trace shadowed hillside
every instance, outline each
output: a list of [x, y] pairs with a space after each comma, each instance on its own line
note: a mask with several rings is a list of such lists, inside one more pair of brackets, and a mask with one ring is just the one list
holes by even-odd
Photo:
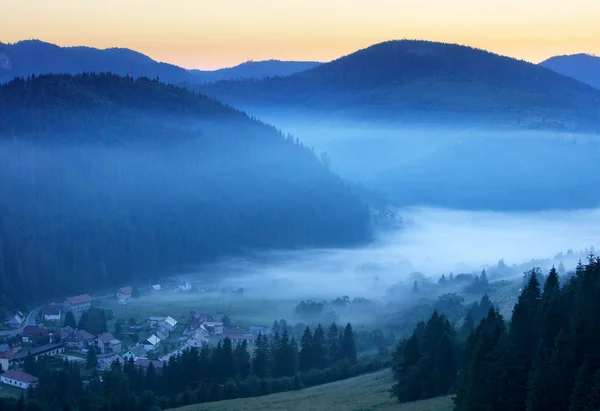
[[600, 104], [600, 91], [537, 65], [464, 46], [431, 42], [402, 40], [380, 43], [336, 60], [285, 78], [221, 82], [200, 86], [196, 88], [226, 102], [246, 108], [271, 108], [283, 111], [287, 108], [296, 108], [308, 111], [316, 110], [316, 115], [400, 121], [476, 122], [483, 121], [525, 127], [544, 127], [575, 128], [596, 127]]
[[0, 83], [9, 81], [16, 77], [27, 77], [33, 74], [78, 74], [88, 72], [100, 73], [109, 72], [124, 76], [130, 74], [134, 77], [158, 78], [164, 82], [176, 84], [209, 82], [224, 80], [290, 75], [314, 67], [320, 63], [313, 62], [300, 62], [271, 60], [244, 63], [233, 67], [216, 70], [188, 70], [168, 63], [158, 62], [139, 52], [123, 48], [98, 49], [90, 47], [62, 47], [37, 40], [28, 40], [12, 44], [0, 43]]
[[552, 57], [540, 63], [540, 65], [563, 75], [571, 77], [588, 84], [600, 90], [600, 57], [584, 54], [576, 54], [574, 55], [568, 55]]
[[113, 75], [47, 75], [0, 86], [0, 208], [0, 222], [0, 299], [7, 308], [22, 307], [34, 300], [82, 292], [128, 280], [145, 280], [175, 265], [209, 261], [221, 255], [238, 254], [249, 250], [356, 244], [368, 239], [368, 212], [356, 195], [311, 152], [292, 138], [214, 100], [148, 79], [135, 80]]

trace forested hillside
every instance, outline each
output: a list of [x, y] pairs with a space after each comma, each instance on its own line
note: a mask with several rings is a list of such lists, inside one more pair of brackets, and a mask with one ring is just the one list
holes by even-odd
[[571, 77], [588, 84], [600, 90], [600, 57], [587, 54], [573, 54], [575, 55], [554, 56], [538, 64], [563, 75]]
[[149, 277], [175, 265], [201, 262], [254, 249], [357, 244], [369, 238], [368, 210], [346, 184], [330, 172], [314, 153], [289, 136], [285, 137], [275, 129], [208, 98], [156, 81], [105, 75], [50, 75], [15, 81], [0, 87], [0, 298], [0, 306], [13, 309], [47, 297], [55, 298], [135, 280], [151, 281]]
[[560, 277], [553, 268], [540, 284], [538, 271], [533, 270], [514, 307], [509, 323], [494, 309], [469, 333], [473, 325], [472, 319], [466, 318], [462, 330], [455, 330], [443, 317], [435, 313], [426, 324], [421, 323], [409, 339], [401, 341], [394, 354], [394, 369], [397, 383], [393, 387], [394, 394], [401, 402], [455, 393], [455, 411], [503, 410], [536, 411], [554, 410], [591, 411], [600, 409], [600, 321], [596, 314], [600, 306], [600, 258], [591, 256], [587, 265], [579, 264], [574, 274]]
[[386, 120], [414, 120], [435, 118], [437, 122], [497, 122], [525, 127], [553, 127], [574, 128], [595, 127], [600, 107], [600, 91], [569, 77], [563, 76], [540, 66], [465, 46], [422, 41], [403, 40], [380, 43], [333, 61], [288, 77], [253, 80], [219, 82], [200, 86], [196, 89], [232, 104], [246, 108], [271, 108], [289, 114], [285, 109], [302, 109], [327, 118], [333, 115], [340, 117]]

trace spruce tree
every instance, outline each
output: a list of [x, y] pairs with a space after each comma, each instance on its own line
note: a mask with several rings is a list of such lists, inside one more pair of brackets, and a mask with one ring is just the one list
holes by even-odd
[[64, 327], [70, 327], [74, 329], [77, 328], [77, 325], [75, 317], [72, 311], [67, 311], [65, 315], [63, 326], [64, 324]]
[[235, 373], [243, 379], [247, 378], [250, 373], [251, 364], [250, 363], [250, 355], [248, 351], [248, 346], [246, 341], [237, 344], [234, 353]]
[[327, 367], [328, 363], [327, 358], [327, 345], [326, 347], [324, 332], [321, 324], [318, 324], [313, 336], [313, 367], [318, 369], [322, 369]]
[[433, 374], [434, 396], [440, 396], [447, 395], [455, 384], [457, 375], [457, 369], [455, 359], [455, 348], [450, 335], [449, 332], [445, 332], [440, 339], [434, 355], [433, 364]]
[[236, 373], [233, 352], [232, 342], [230, 338], [227, 337], [223, 339], [221, 353], [220, 365], [222, 368], [222, 373], [223, 377], [228, 378], [234, 378]]
[[352, 363], [355, 363], [357, 358], [355, 340], [351, 324], [347, 323], [343, 334], [342, 343], [340, 349], [341, 357], [348, 360]]
[[270, 365], [269, 364], [270, 355], [269, 350], [269, 344], [266, 335], [259, 333], [255, 342], [255, 348], [253, 353], [252, 364], [252, 373], [260, 378], [264, 378], [268, 376], [269, 370]]
[[309, 370], [313, 368], [313, 337], [309, 327], [307, 326], [304, 331], [301, 341], [300, 351], [298, 356], [299, 370], [304, 372]]
[[87, 352], [86, 367], [88, 369], [94, 369], [98, 364], [98, 362], [96, 350], [94, 347], [90, 347]]
[[326, 341], [328, 365], [332, 365], [336, 363], [340, 358], [340, 342], [339, 329], [334, 321], [329, 328]]

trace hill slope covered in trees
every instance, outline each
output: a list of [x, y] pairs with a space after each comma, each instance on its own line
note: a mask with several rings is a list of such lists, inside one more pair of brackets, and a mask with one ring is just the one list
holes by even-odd
[[244, 108], [299, 109], [318, 112], [325, 116], [353, 117], [384, 120], [418, 120], [435, 118], [439, 122], [475, 122], [480, 121], [509, 123], [524, 127], [555, 127], [578, 128], [595, 126], [600, 107], [600, 91], [537, 65], [463, 46], [431, 42], [402, 40], [380, 43], [336, 60], [284, 78], [272, 78], [259, 81], [229, 81], [197, 86], [198, 90]]
[[144, 280], [170, 266], [196, 263], [247, 250], [355, 244], [369, 239], [368, 211], [354, 192], [309, 150], [274, 129], [212, 99], [148, 79], [133, 79], [104, 74], [100, 75], [50, 75], [14, 81], [0, 87], [0, 307], [15, 308], [45, 297], [62, 298], [73, 293], [94, 291], [94, 287], [118, 285], [126, 281]]
[[37, 40], [28, 40], [10, 44], [0, 43], [0, 82], [5, 82], [17, 77], [27, 77], [34, 74], [78, 74], [86, 72], [109, 72], [123, 76], [129, 73], [135, 77], [159, 78], [161, 81], [175, 84], [212, 82], [212, 81], [289, 75], [317, 66], [318, 62], [279, 61], [275, 60], [248, 62], [232, 67], [215, 70], [188, 70], [175, 65], [156, 61], [145, 55], [133, 50], [122, 48], [97, 49], [90, 47], [62, 47]]
[[600, 57], [587, 54], [573, 54], [575, 55], [554, 56], [538, 64], [563, 75], [571, 77], [588, 84], [600, 90]]

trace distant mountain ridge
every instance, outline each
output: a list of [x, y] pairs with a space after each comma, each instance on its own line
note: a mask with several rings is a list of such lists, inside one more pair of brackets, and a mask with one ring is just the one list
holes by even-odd
[[571, 77], [588, 84], [596, 88], [600, 89], [600, 57], [587, 54], [581, 53], [579, 54], [556, 56], [550, 58], [538, 64], [563, 75]]
[[536, 122], [542, 121], [562, 127], [575, 127], [594, 123], [600, 109], [600, 91], [571, 78], [563, 76], [541, 66], [465, 46], [424, 41], [402, 40], [384, 42], [284, 78], [271, 78], [260, 80], [224, 81], [199, 86], [195, 89], [246, 110], [253, 108], [288, 108], [292, 110], [317, 110], [325, 116], [397, 120], [418, 117], [439, 119], [445, 115], [454, 121], [461, 116], [478, 117], [482, 119], [501, 117], [500, 121], [522, 126], [539, 126]]
[[231, 79], [262, 78], [272, 76], [286, 76], [313, 67], [321, 63], [313, 62], [269, 60], [243, 63], [237, 66], [212, 71], [190, 70], [171, 64], [156, 61], [145, 55], [133, 50], [122, 48], [99, 49], [85, 46], [63, 47], [37, 40], [26, 40], [11, 44], [0, 43], [0, 82], [9, 81], [16, 77], [27, 77], [33, 74], [78, 74], [86, 72], [109, 72], [123, 76], [130, 74], [135, 78], [142, 77], [154, 78], [158, 77], [161, 81], [174, 84], [189, 84]]

